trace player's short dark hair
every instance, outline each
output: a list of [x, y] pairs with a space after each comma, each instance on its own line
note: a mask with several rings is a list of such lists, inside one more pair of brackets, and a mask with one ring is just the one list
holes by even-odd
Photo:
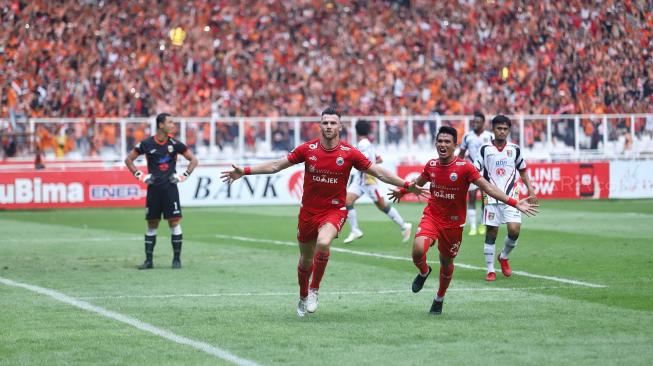
[[448, 134], [452, 136], [453, 137], [453, 141], [456, 145], [457, 143], [457, 134], [458, 134], [456, 129], [450, 126], [441, 126], [436, 135], [436, 139], [438, 138], [440, 134]]
[[512, 127], [511, 126], [511, 121], [507, 116], [503, 115], [498, 115], [494, 117], [491, 122], [493, 128], [498, 124], [507, 124], [508, 128]]
[[168, 113], [161, 113], [157, 115], [156, 118], [157, 129], [159, 129], [161, 124], [165, 122], [166, 118], [172, 116]]
[[355, 127], [357, 135], [364, 136], [368, 136], [370, 132], [371, 125], [370, 124], [367, 120], [362, 120], [362, 119], [358, 121], [357, 122], [355, 126]]
[[485, 117], [483, 113], [480, 111], [477, 110], [473, 112], [473, 114], [474, 118], [478, 117], [479, 118], [483, 121], [485, 121]]
[[339, 119], [341, 116], [340, 112], [333, 106], [330, 106], [328, 107], [322, 111], [321, 116], [328, 115], [337, 115]]

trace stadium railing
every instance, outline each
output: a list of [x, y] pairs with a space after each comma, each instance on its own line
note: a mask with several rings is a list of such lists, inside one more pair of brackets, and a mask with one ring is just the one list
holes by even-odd
[[[630, 158], [635, 159], [653, 159], [653, 114], [559, 115], [522, 115], [510, 116], [513, 121], [511, 139], [523, 147], [525, 157], [532, 161], [603, 160]], [[17, 163], [33, 161], [35, 154], [40, 153], [46, 162], [121, 164], [127, 153], [139, 140], [148, 136], [156, 129], [154, 117], [144, 118], [35, 118], [22, 122], [0, 120], [3, 148], [12, 138], [16, 146], [13, 157], [4, 152], [4, 161]], [[214, 117], [174, 117], [178, 127], [175, 136], [192, 148], [202, 161], [221, 162], [266, 159], [282, 156], [299, 144], [319, 135], [319, 117]], [[433, 155], [433, 135], [442, 124], [452, 126], [458, 130], [460, 139], [469, 128], [472, 116], [462, 115], [405, 116], [342, 116], [343, 128], [342, 137], [351, 143], [355, 143], [355, 123], [364, 118], [372, 123], [372, 130], [380, 152], [390, 154], [404, 160], [423, 160], [423, 156]], [[487, 129], [493, 115], [487, 117]]]

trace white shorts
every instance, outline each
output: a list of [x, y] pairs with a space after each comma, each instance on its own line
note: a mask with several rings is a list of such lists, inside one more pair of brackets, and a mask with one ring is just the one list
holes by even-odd
[[514, 223], [521, 223], [521, 212], [515, 208], [503, 203], [498, 204], [489, 204], [484, 206], [483, 223], [485, 225], [498, 227], [500, 224], [504, 224], [509, 222]]
[[374, 203], [378, 202], [381, 197], [380, 192], [377, 185], [352, 184], [352, 185], [348, 187], [347, 192], [353, 193], [359, 197], [366, 196], [370, 198]]
[[476, 184], [473, 184], [473, 183], [469, 185], [468, 191], [471, 192], [478, 190], [478, 186], [474, 185]]

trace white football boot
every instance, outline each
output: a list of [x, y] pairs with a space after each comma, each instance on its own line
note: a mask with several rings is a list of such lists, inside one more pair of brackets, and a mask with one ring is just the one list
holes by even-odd
[[299, 317], [303, 317], [307, 314], [306, 307], [307, 302], [307, 298], [300, 298], [297, 307], [297, 314]]
[[411, 223], [406, 223], [405, 225], [405, 229], [402, 230], [402, 242], [404, 242], [404, 243], [410, 240], [411, 237], [412, 225]]
[[309, 289], [309, 293], [306, 302], [306, 311], [308, 311], [308, 313], [313, 313], [317, 310], [318, 304], [318, 290], [316, 289]]
[[363, 236], [363, 232], [360, 230], [352, 230], [346, 239], [344, 239], [343, 243], [346, 244], [350, 243], [362, 237]]

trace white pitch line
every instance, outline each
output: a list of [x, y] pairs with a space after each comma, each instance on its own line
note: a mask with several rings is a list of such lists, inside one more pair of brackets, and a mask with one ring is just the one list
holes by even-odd
[[96, 313], [108, 318], [130, 325], [136, 328], [153, 334], [176, 343], [190, 346], [201, 351], [237, 365], [248, 366], [259, 366], [256, 362], [241, 358], [227, 351], [203, 342], [180, 336], [169, 331], [157, 327], [126, 315], [105, 309], [63, 294], [54, 290], [33, 285], [16, 282], [12, 280], [0, 277], [0, 283], [4, 284], [8, 286], [23, 288], [40, 294], [48, 296], [56, 300], [79, 308], [87, 311]]
[[[534, 274], [522, 271], [513, 271], [513, 274], [515, 274], [527, 277], [547, 280], [556, 282], [588, 287], [593, 288], [604, 288], [608, 286], [588, 282], [551, 276]], [[412, 261], [412, 258], [402, 257], [398, 256], [358, 251], [342, 248], [332, 246], [330, 249], [331, 251], [351, 254], [363, 256], [395, 260]], [[216, 234], [215, 237], [219, 238], [236, 240], [248, 242], [267, 243], [288, 246], [297, 246], [296, 242], [283, 241], [228, 235]], [[487, 268], [456, 262], [457, 267], [475, 270], [485, 270]]]
[[[89, 300], [104, 299], [122, 299], [141, 298], [145, 299], [154, 298], [179, 298], [224, 297], [265, 297], [288, 296], [296, 296], [298, 292], [276, 292], [258, 293], [246, 292], [244, 293], [218, 293], [196, 294], [165, 294], [143, 295], [118, 295], [96, 296], [78, 296], [79, 299]], [[547, 287], [502, 288], [498, 287], [478, 288], [449, 288], [448, 292], [502, 292], [517, 291], [540, 290], [567, 288], [562, 286], [549, 286]], [[379, 290], [377, 291], [344, 291], [320, 292], [320, 296], [353, 295], [374, 295], [397, 294], [411, 294], [411, 290]]]

